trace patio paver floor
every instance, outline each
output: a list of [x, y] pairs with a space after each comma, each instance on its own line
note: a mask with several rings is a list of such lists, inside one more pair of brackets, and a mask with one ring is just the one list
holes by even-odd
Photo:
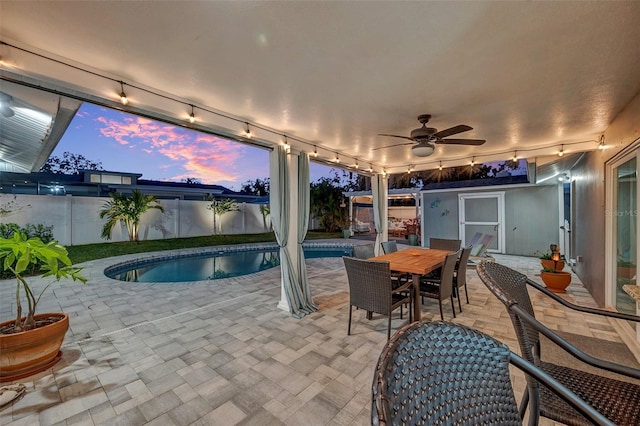
[[[0, 413], [0, 424], [5, 425], [314, 425], [370, 425], [370, 404], [373, 369], [386, 339], [386, 321], [381, 315], [368, 322], [363, 312], [355, 310], [351, 337], [346, 334], [348, 311], [348, 287], [342, 259], [307, 259], [309, 280], [319, 311], [298, 320], [276, 307], [280, 294], [280, 269], [275, 268], [248, 276], [205, 282], [143, 284], [119, 282], [105, 277], [102, 272], [114, 259], [105, 259], [83, 264], [90, 283], [84, 286], [74, 283], [54, 284], [38, 312], [61, 311], [69, 313], [71, 326], [63, 346], [63, 359], [53, 369], [21, 381], [27, 385], [27, 393], [23, 399]], [[463, 311], [454, 321], [476, 328], [506, 343], [518, 353], [517, 344], [506, 309], [483, 285], [474, 270], [468, 270], [469, 304], [463, 304]], [[589, 321], [532, 292], [537, 317], [551, 328], [617, 342], [623, 341], [607, 319], [590, 316]], [[540, 269], [536, 258], [497, 255], [496, 260], [535, 278]], [[575, 275], [567, 297], [581, 304], [596, 306]], [[4, 284], [0, 290], [2, 319], [12, 318], [13, 288]], [[428, 299], [422, 307], [423, 319], [439, 319], [437, 301]], [[524, 378], [516, 373], [514, 380], [517, 393], [522, 392]], [[392, 326], [395, 330], [406, 321], [394, 317]], [[450, 309], [445, 305], [445, 319], [450, 320]], [[543, 419], [541, 424], [554, 424]]]

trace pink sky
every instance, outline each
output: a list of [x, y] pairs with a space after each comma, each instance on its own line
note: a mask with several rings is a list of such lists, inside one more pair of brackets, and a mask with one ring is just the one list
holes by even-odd
[[[245, 181], [269, 176], [268, 151], [196, 131], [85, 103], [80, 109], [52, 154], [60, 157], [64, 151], [83, 155], [91, 161], [101, 162], [105, 170], [123, 172], [142, 173], [144, 179], [171, 181], [180, 181], [187, 178], [197, 178], [206, 184], [217, 184], [238, 190]], [[311, 181], [316, 180], [331, 171], [329, 167], [311, 163]]]

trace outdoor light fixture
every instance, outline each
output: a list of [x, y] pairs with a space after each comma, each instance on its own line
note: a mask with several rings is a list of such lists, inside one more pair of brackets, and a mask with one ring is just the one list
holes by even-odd
[[195, 121], [194, 109], [194, 105], [192, 103], [191, 106], [191, 112], [189, 116], [189, 122], [193, 124]]
[[372, 164], [370, 164], [369, 167], [368, 171], [371, 173], [373, 172]]
[[513, 162], [516, 163], [518, 162], [517, 151], [514, 151], [514, 153]]
[[599, 140], [599, 144], [598, 149], [600, 150], [604, 150], [605, 148], [605, 138], [602, 134]]
[[336, 163], [340, 163], [340, 159], [338, 153], [336, 153], [335, 161]]
[[252, 137], [252, 133], [250, 129], [249, 124], [250, 123], [246, 122], [246, 127], [245, 136], [246, 138], [250, 138]]
[[561, 157], [564, 155], [563, 146], [562, 144], [561, 147], [561, 148], [559, 152], [558, 151], [558, 156]]
[[123, 81], [120, 81], [121, 87], [120, 100], [122, 104], [123, 105], [127, 105], [129, 101], [124, 91], [124, 85]]
[[472, 157], [472, 159], [470, 163], [470, 165], [472, 168], [475, 164], [475, 157]]
[[354, 165], [355, 169], [358, 169], [359, 168], [359, 164], [357, 160], [356, 160]]
[[439, 166], [439, 170], [442, 171], [443, 169], [442, 163], [440, 160]]
[[284, 138], [283, 145], [285, 149], [285, 150], [289, 151], [291, 147], [288, 143], [287, 136], [285, 135], [283, 135]]
[[314, 144], [314, 148], [313, 155], [316, 159], [318, 157], [318, 153], [317, 148]]

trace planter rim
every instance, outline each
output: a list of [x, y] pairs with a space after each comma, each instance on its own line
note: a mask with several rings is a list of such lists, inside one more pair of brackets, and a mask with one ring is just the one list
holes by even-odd
[[[51, 316], [59, 317], [61, 320], [68, 316], [68, 314], [61, 312], [49, 312], [45, 313], [34, 314], [34, 320], [43, 317], [53, 317]], [[44, 328], [53, 324], [48, 324], [41, 327], [37, 327], [33, 329], [15, 333], [7, 333], [9, 334], [0, 333], [0, 336], [17, 336], [21, 334], [27, 333]], [[6, 321], [0, 322], [0, 327], [15, 322], [15, 318]], [[26, 316], [21, 319], [26, 320]]]

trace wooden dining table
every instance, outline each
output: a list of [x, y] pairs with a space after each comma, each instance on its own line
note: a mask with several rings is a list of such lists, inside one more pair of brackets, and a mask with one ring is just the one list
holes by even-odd
[[412, 275], [413, 285], [414, 311], [414, 321], [419, 321], [421, 316], [420, 304], [418, 303], [420, 295], [420, 277], [429, 273], [441, 267], [444, 263], [446, 255], [453, 253], [452, 251], [445, 250], [412, 247], [372, 258], [370, 260], [389, 262], [391, 270], [397, 272], [408, 273]]

